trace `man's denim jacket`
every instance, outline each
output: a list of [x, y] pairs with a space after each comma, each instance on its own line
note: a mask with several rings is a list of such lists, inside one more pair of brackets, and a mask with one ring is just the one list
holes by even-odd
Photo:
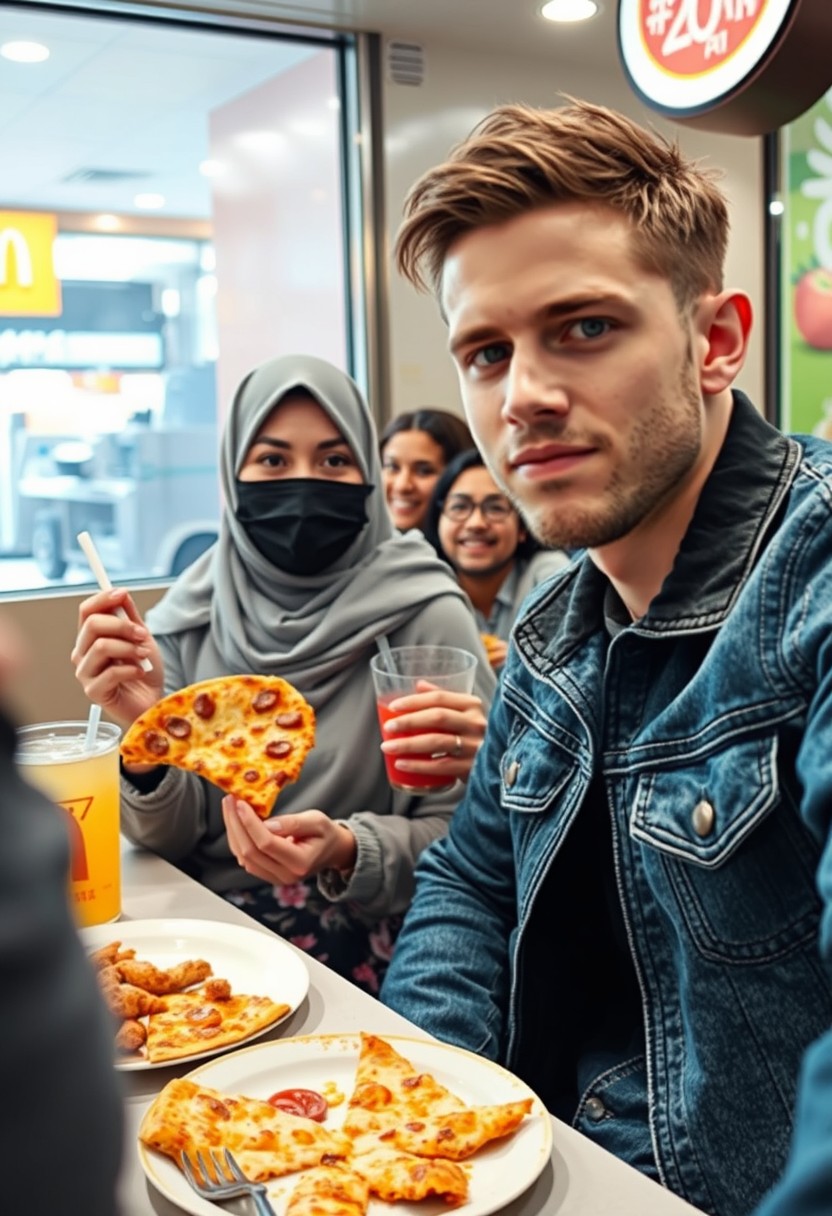
[[[535, 925], [535, 902], [545, 876], [557, 874], [558, 854], [593, 776], [602, 775], [611, 817], [616, 876], [629, 946], [642, 994], [650, 1131], [658, 1174], [669, 1188], [706, 1212], [732, 1216], [748, 1213], [783, 1173], [793, 1137], [793, 1155], [782, 1186], [765, 1207], [765, 1216], [831, 1216], [832, 1206], [832, 843], [832, 445], [811, 438], [789, 439], [770, 427], [737, 392], [731, 426], [669, 576], [644, 617], [609, 639], [602, 616], [606, 581], [588, 558], [579, 559], [532, 594], [519, 619], [486, 740], [448, 835], [423, 854], [415, 897], [383, 991], [382, 999], [436, 1035], [502, 1062], [538, 1087], [557, 1048], [557, 1006], [571, 995], [558, 989], [557, 944], [571, 924]], [[541, 928], [550, 963], [530, 965], [529, 940], [541, 941]], [[803, 1078], [797, 1129], [795, 1108], [801, 1061], [814, 1040]], [[541, 1043], [541, 1002], [551, 1027], [550, 1043]]]

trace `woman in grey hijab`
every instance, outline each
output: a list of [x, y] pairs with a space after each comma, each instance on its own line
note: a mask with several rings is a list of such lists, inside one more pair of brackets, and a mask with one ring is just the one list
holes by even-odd
[[[453, 578], [421, 536], [397, 534], [385, 509], [374, 425], [365, 402], [351, 378], [319, 359], [297, 356], [271, 360], [247, 375], [235, 394], [221, 441], [221, 477], [224, 505], [218, 542], [187, 569], [143, 623], [127, 592], [98, 593], [81, 604], [79, 637], [72, 657], [85, 692], [124, 728], [163, 694], [214, 676], [250, 672], [279, 675], [299, 689], [316, 710], [316, 743], [297, 782], [282, 789], [272, 819], [263, 824], [251, 811], [193, 773], [166, 766], [122, 773], [122, 826], [127, 837], [167, 858], [357, 983], [375, 992], [392, 948], [398, 918], [411, 899], [413, 868], [422, 849], [445, 830], [462, 787], [417, 797], [391, 788], [386, 777], [369, 663], [382, 633], [394, 645], [440, 643], [468, 649], [480, 658], [474, 695], [423, 693], [402, 725], [420, 735], [396, 742], [397, 751], [451, 752], [432, 761], [438, 772], [465, 778], [481, 738], [494, 683], [470, 609]], [[126, 621], [112, 611], [120, 602], [128, 611]], [[152, 662], [151, 673], [138, 666], [143, 656]]]

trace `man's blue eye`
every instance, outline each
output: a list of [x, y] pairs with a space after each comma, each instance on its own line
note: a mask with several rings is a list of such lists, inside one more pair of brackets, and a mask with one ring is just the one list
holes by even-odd
[[491, 344], [480, 349], [476, 354], [473, 361], [477, 364], [491, 365], [499, 362], [505, 357], [506, 349], [505, 344]]
[[609, 329], [609, 323], [603, 319], [590, 317], [582, 319], [577, 323], [584, 337], [591, 338], [602, 336]]

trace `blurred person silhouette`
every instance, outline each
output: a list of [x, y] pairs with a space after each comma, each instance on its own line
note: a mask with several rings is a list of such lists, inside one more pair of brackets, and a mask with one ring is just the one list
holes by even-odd
[[[413, 870], [421, 849], [445, 831], [463, 787], [417, 795], [389, 787], [369, 663], [382, 633], [392, 646], [428, 643], [459, 647], [479, 657], [474, 695], [424, 690], [407, 699], [407, 713], [392, 720], [384, 749], [403, 758], [416, 751], [434, 757], [412, 765], [464, 781], [482, 740], [494, 682], [473, 618], [456, 583], [420, 533], [397, 533], [384, 504], [377, 437], [366, 402], [349, 376], [319, 358], [289, 355], [266, 362], [244, 378], [236, 393], [222, 433], [221, 472], [224, 507], [218, 542], [183, 573], [143, 623], [126, 591], [97, 593], [82, 603], [73, 660], [85, 693], [125, 729], [163, 694], [203, 679], [234, 673], [276, 674], [290, 681], [316, 709], [316, 741], [297, 782], [282, 788], [271, 818], [263, 823], [246, 803], [225, 798], [219, 789], [195, 774], [167, 766], [122, 768], [122, 826], [130, 841], [153, 850], [368, 991], [376, 993], [413, 885]], [[130, 616], [125, 621], [111, 612], [121, 602]], [[151, 657], [152, 672], [139, 668], [141, 657]]]
[[[116, 1183], [122, 1151], [123, 1109], [113, 1061], [114, 1029], [72, 920], [68, 896], [70, 850], [65, 813], [24, 781], [14, 761], [15, 733], [7, 712], [0, 710], [0, 1049], [0, 1181], [0, 1210], [7, 1216], [116, 1216]], [[0, 694], [5, 697], [23, 646], [7, 621], [0, 618]]]
[[559, 549], [544, 549], [526, 528], [517, 510], [498, 486], [477, 449], [472, 448], [454, 458], [437, 481], [425, 518], [424, 534], [439, 556], [452, 567], [459, 583], [471, 601], [492, 667], [498, 669], [505, 661], [511, 629], [526, 596], [532, 589], [568, 564], [569, 556]]
[[379, 442], [386, 502], [395, 526], [402, 532], [414, 528], [422, 529], [431, 494], [437, 480], [449, 461], [474, 444], [465, 421], [460, 416], [441, 409], [424, 407], [417, 410], [397, 415], [384, 428]]

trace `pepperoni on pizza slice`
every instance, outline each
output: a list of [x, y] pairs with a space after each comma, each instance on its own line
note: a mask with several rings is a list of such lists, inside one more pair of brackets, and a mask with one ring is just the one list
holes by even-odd
[[296, 781], [315, 738], [315, 711], [292, 685], [277, 676], [238, 675], [214, 678], [190, 685], [158, 701], [135, 720], [126, 733], [121, 746], [121, 755], [126, 764], [170, 765], [198, 773], [224, 791], [246, 801], [261, 818], [267, 818], [282, 785]]

